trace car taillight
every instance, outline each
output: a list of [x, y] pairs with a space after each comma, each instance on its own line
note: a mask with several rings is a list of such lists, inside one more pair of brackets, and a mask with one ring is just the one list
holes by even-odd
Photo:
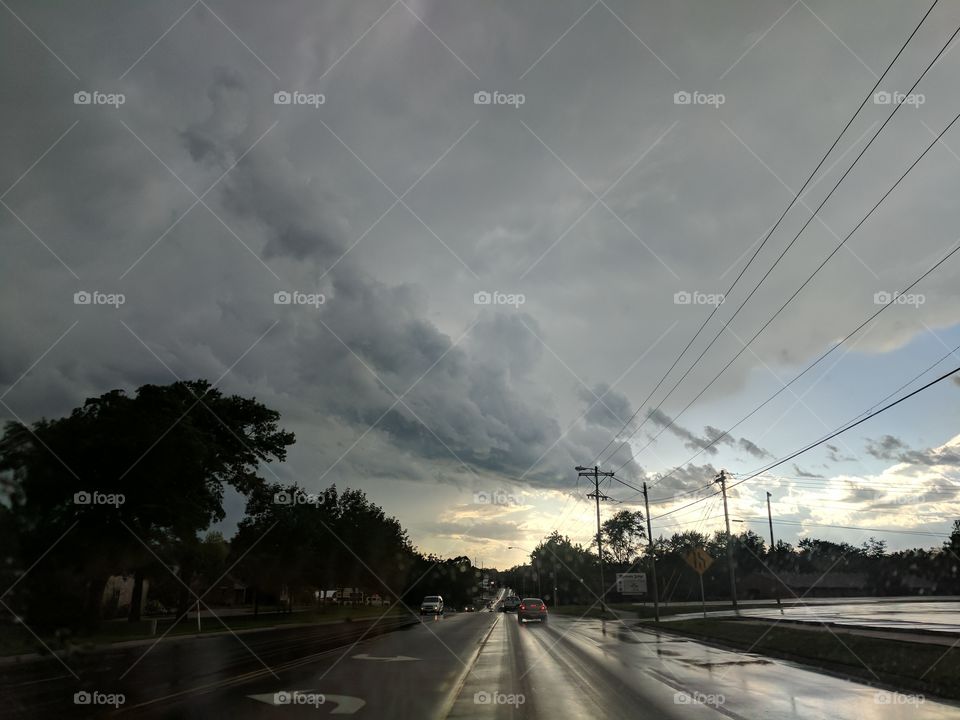
[[525, 606], [522, 604], [521, 603], [519, 607], [521, 610], [525, 609]]

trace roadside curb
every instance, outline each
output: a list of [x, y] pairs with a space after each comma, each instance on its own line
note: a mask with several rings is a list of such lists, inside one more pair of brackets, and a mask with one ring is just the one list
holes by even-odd
[[[738, 622], [754, 622], [787, 625], [794, 627], [807, 627], [815, 629], [819, 627], [826, 627], [838, 632], [846, 632], [857, 635], [859, 631], [880, 632], [907, 636], [912, 635], [918, 635], [954, 639], [960, 638], [960, 631], [942, 631], [925, 628], [894, 628], [844, 623], [790, 619], [741, 616], [743, 617], [721, 618]], [[912, 642], [905, 638], [902, 642]]]

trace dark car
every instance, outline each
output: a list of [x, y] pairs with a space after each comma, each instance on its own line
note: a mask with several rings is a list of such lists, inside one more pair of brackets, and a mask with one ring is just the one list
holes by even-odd
[[539, 598], [525, 598], [519, 603], [518, 614], [518, 622], [522, 624], [527, 621], [536, 620], [546, 624], [548, 615], [547, 608], [543, 600]]
[[515, 596], [511, 596], [504, 599], [502, 605], [502, 612], [517, 612], [521, 602], [519, 598]]

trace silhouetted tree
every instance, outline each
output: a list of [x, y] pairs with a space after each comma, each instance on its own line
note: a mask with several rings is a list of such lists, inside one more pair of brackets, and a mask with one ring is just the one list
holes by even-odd
[[[224, 395], [205, 380], [159, 385], [143, 385], [132, 398], [119, 389], [89, 400], [66, 417], [54, 420], [42, 419], [30, 426], [9, 422], [0, 443], [0, 472], [10, 477], [10, 503], [21, 548], [20, 563], [26, 567], [52, 547], [50, 554], [25, 579], [16, 597], [24, 613], [50, 621], [56, 618], [75, 623], [78, 606], [88, 626], [97, 623], [105, 582], [111, 574], [133, 573], [140, 588], [144, 571], [158, 567], [157, 555], [167, 564], [176, 564], [176, 548], [195, 544], [198, 533], [224, 517], [223, 496], [227, 484], [245, 495], [263, 483], [256, 473], [259, 463], [282, 460], [295, 436], [278, 428], [279, 414], [253, 399]], [[140, 604], [133, 601], [129, 618], [138, 619]], [[75, 597], [80, 589], [85, 597]]]

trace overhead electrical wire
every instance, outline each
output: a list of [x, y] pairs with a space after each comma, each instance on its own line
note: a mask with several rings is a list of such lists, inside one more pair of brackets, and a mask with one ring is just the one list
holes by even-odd
[[[835, 139], [776, 222], [768, 231], [762, 241], [726, 291], [724, 297], [730, 294], [781, 223], [830, 155], [885, 77], [904, 51], [940, 0], [934, 0], [889, 64]], [[594, 464], [598, 464], [604, 453], [616, 440], [618, 435], [625, 430], [663, 383], [719, 309], [720, 305], [716, 305], [680, 353], [637, 409], [598, 454]], [[616, 454], [621, 444], [610, 457]]]
[[[805, 190], [837, 145], [871, 97], [884, 78], [916, 34], [921, 26], [937, 5], [939, 0], [935, 0], [923, 16], [887, 67], [878, 79], [874, 86], [860, 104], [843, 129], [831, 145], [813, 171], [808, 177], [777, 221], [770, 229], [759, 246], [737, 276], [725, 295], [729, 295], [730, 293], [740, 280], [769, 239], [797, 201], [803, 194]], [[764, 275], [759, 282], [741, 304], [737, 310], [724, 325], [718, 333], [679, 380], [661, 401], [658, 409], [666, 399], [687, 375], [708, 350], [745, 305], [763, 282], [766, 279], [803, 231], [816, 216], [819, 211], [850, 172], [883, 129], [889, 122], [899, 109], [899, 105], [897, 105], [881, 126], [879, 130], [873, 136], [857, 157], [851, 164], [837, 183], [831, 190], [794, 238]], [[665, 379], [676, 366], [696, 339], [718, 310], [719, 306], [718, 304], [709, 315], [667, 371], [661, 378], [645, 400], [639, 405], [637, 409], [624, 425], [613, 437], [600, 452], [597, 457], [598, 460], [615, 441], [621, 432], [626, 429], [650, 398], [662, 384]], [[959, 26], [951, 37], [937, 55], [931, 62], [906, 94], [909, 94], [919, 83], [928, 71], [939, 58], [949, 45], [960, 30]], [[614, 451], [609, 457], [608, 460], [613, 457], [620, 448], [643, 426], [642, 422]], [[923, 154], [917, 159], [897, 182], [884, 196], [884, 199], [927, 152], [926, 149]], [[706, 485], [704, 487], [678, 494], [677, 497], [694, 493], [699, 492], [710, 486]], [[841, 246], [866, 219], [866, 216], [849, 235], [841, 242]], [[806, 284], [805, 282], [798, 291], [791, 298], [791, 300], [801, 291]], [[629, 460], [619, 467], [618, 471], [627, 465], [631, 461]], [[719, 493], [714, 493], [703, 500], [714, 497]], [[840, 247], [839, 245], [835, 251], [828, 256], [827, 261]], [[654, 502], [662, 502], [669, 499], [665, 498]], [[772, 317], [763, 328], [765, 328], [773, 319]], [[655, 482], [659, 482], [666, 478], [661, 477]], [[633, 486], [627, 485], [633, 489], [639, 490]], [[880, 203], [871, 210], [872, 213]], [[781, 309], [789, 303], [789, 299]], [[759, 331], [751, 341], [759, 335]], [[954, 123], [951, 122], [947, 129]], [[946, 132], [946, 128], [941, 135], [941, 136]], [[822, 267], [826, 260], [819, 266]], [[700, 394], [706, 391], [706, 387]], [[775, 317], [780, 311], [773, 316]], [[738, 357], [743, 351], [736, 356]], [[621, 482], [618, 478], [614, 478]], [[700, 500], [694, 502], [700, 502]]]
[[[800, 286], [742, 347], [735, 355], [681, 411], [672, 417], [648, 443], [619, 467], [621, 469], [631, 462], [669, 428], [673, 426], [679, 417], [717, 381], [723, 374], [749, 347], [753, 342], [799, 294], [849, 239], [863, 224], [932, 148], [938, 143], [943, 136], [960, 118], [959, 113], [924, 150], [872, 208], [826, 257]], [[819, 210], [819, 206], [814, 214], [767, 272], [731, 317], [718, 332], [711, 342], [660, 402], [653, 412], [659, 410], [663, 403], [678, 386], [705, 353], [727, 328], [753, 294], [760, 286], [789, 248], [796, 240]], [[863, 154], [862, 152], [830, 192], [836, 189]], [[890, 115], [872, 140], [876, 138], [896, 111]], [[959, 25], [948, 43], [960, 32]], [[643, 426], [642, 422], [627, 439], [637, 432]], [[908, 93], [913, 91], [917, 83], [915, 83]], [[869, 142], [864, 151], [870, 146]], [[929, 67], [935, 62], [936, 57]]]
[[[840, 525], [817, 523], [811, 523], [804, 521], [795, 521], [778, 519], [773, 521], [779, 524], [801, 525], [806, 526], [824, 528], [831, 528], [853, 530], [860, 530], [869, 532], [886, 533], [940, 537], [949, 537], [949, 533], [938, 533], [926, 531], [911, 531]], [[769, 518], [746, 518], [744, 522], [758, 522], [767, 523]]]
[[[846, 336], [822, 354], [807, 367], [729, 428], [698, 450], [689, 458], [666, 474], [658, 477], [653, 484], [658, 484], [672, 476], [681, 468], [686, 466], [704, 452], [721, 440], [740, 425], [772, 401], [844, 343], [868, 324], [887, 308], [890, 304], [881, 307]], [[844, 427], [862, 417], [911, 384], [959, 350], [960, 346], [949, 352], [872, 406], [839, 427]], [[936, 263], [899, 293], [902, 294], [910, 290], [960, 250], [960, 242]]]
[[[652, 414], [657, 411], [689, 374], [744, 307], [794, 244], [806, 228], [849, 174], [900, 108], [899, 103], [867, 143], [793, 239], [788, 244], [724, 325], [662, 399], [654, 410], [627, 436], [607, 459], [608, 461], [641, 429]], [[757, 252], [759, 251], [796, 201], [859, 113], [937, 3], [935, 2], [929, 9], [871, 90], [814, 171], [791, 202], [787, 209], [765, 238]], [[672, 370], [700, 332], [721, 306], [717, 304], [706, 320], [671, 367], [620, 430], [601, 452], [600, 457], [645, 406], [647, 402], [666, 377]], [[909, 95], [946, 50], [960, 30], [959, 26], [945, 44], [905, 94]], [[738, 276], [735, 285], [758, 253], [754, 254]], [[631, 457], [622, 467], [631, 462]], [[729, 289], [725, 296], [730, 294]]]
[[960, 365], [934, 379], [900, 398], [887, 404], [880, 408], [832, 433], [777, 461], [767, 465], [761, 470], [748, 474], [743, 478], [729, 485], [728, 489], [741, 484], [789, 461], [796, 457], [861, 424], [909, 399], [932, 386], [945, 380], [960, 372]]
[[[904, 396], [881, 407], [855, 422], [851, 423], [819, 440], [809, 444], [785, 457], [767, 465], [761, 470], [751, 473], [727, 486], [728, 490], [740, 485], [785, 463], [806, 452], [896, 406], [934, 385], [947, 379], [960, 372], [960, 366], [934, 379]], [[674, 514], [685, 508], [704, 501], [709, 498], [701, 498], [679, 508], [671, 510], [651, 518], [651, 521]], [[720, 493], [718, 491], [707, 497], [712, 497]]]

